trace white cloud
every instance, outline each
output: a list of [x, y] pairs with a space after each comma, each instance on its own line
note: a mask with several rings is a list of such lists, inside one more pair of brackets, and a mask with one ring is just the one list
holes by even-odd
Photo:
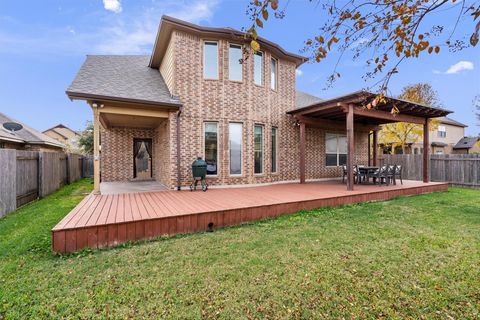
[[474, 68], [474, 64], [470, 61], [459, 61], [459, 62], [449, 67], [445, 74], [455, 74], [460, 72], [464, 70], [473, 70]]
[[296, 76], [302, 76], [303, 75], [303, 71], [299, 69], [296, 69]]
[[103, 0], [103, 4], [105, 9], [116, 13], [120, 13], [122, 10], [121, 4], [119, 0]]
[[[160, 17], [164, 14], [195, 23], [207, 22], [212, 18], [220, 0], [193, 0], [187, 1], [169, 0], [155, 1], [150, 7], [139, 10], [129, 10], [127, 14], [117, 15], [113, 18], [105, 13], [97, 21], [103, 22], [95, 25], [84, 23], [78, 26], [72, 25], [56, 28], [32, 29], [31, 25], [22, 24], [17, 21], [12, 21], [7, 24], [15, 27], [15, 31], [9, 31], [4, 28], [5, 22], [0, 27], [0, 52], [19, 53], [29, 52], [63, 54], [150, 54], [158, 29]], [[3, 19], [0, 15], [0, 23]]]

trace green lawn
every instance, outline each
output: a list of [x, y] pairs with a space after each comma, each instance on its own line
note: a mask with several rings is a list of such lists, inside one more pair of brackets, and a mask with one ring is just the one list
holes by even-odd
[[207, 233], [180, 236], [110, 249], [65, 256], [51, 255], [50, 229], [91, 189], [91, 181], [85, 180], [73, 184], [0, 220], [0, 319], [59, 318], [246, 318], [425, 318], [480, 318], [480, 191], [454, 188], [447, 192], [413, 197], [402, 197], [390, 201], [322, 209]]

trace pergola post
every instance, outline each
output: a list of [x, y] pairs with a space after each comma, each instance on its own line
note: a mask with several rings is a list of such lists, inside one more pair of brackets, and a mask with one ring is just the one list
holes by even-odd
[[425, 122], [423, 128], [423, 182], [428, 184], [429, 180], [429, 167], [430, 161], [429, 140], [429, 119], [427, 118], [426, 117]]
[[373, 130], [373, 146], [372, 153], [373, 161], [373, 166], [377, 166], [377, 160], [378, 142], [378, 130]]
[[354, 188], [354, 174], [353, 169], [354, 165], [354, 161], [353, 161], [355, 153], [354, 142], [354, 106], [351, 104], [348, 105], [348, 110], [346, 118], [347, 144], [347, 190], [352, 191]]
[[100, 140], [100, 124], [99, 105], [95, 103], [91, 104], [93, 111], [93, 136], [94, 144], [93, 148], [94, 158], [94, 190], [93, 192], [97, 194], [100, 193], [100, 152], [99, 148]]
[[300, 144], [299, 148], [300, 154], [300, 183], [303, 184], [305, 183], [306, 161], [306, 126], [304, 122], [300, 122]]
[[368, 157], [368, 166], [371, 166], [371, 138], [373, 134], [373, 132], [369, 132], [368, 135], [367, 143]]

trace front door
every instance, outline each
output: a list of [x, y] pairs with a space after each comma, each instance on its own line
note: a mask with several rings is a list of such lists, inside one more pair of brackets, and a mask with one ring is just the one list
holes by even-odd
[[134, 178], [141, 179], [148, 179], [152, 178], [152, 139], [134, 139]]

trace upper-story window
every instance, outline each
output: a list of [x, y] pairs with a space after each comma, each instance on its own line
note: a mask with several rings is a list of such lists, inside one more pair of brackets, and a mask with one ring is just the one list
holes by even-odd
[[444, 126], [438, 126], [438, 137], [445, 138], [446, 136], [446, 127]]
[[204, 44], [203, 70], [203, 74], [205, 79], [218, 79], [218, 43], [213, 41], [205, 41]]
[[242, 65], [241, 61], [242, 57], [242, 45], [230, 44], [229, 49], [229, 80], [238, 81], [242, 81]]
[[275, 58], [271, 58], [271, 79], [270, 81], [272, 90], [276, 90], [277, 88], [277, 70], [278, 62]]
[[254, 83], [261, 86], [263, 85], [263, 60], [263, 52], [258, 51], [254, 55]]

